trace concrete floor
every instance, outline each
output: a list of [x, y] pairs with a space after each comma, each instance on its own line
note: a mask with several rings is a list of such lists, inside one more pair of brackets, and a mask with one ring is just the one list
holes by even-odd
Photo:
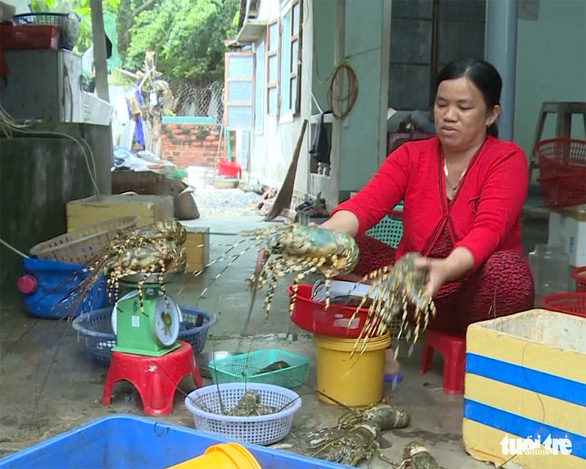
[[[49, 437], [76, 427], [90, 420], [113, 413], [142, 414], [136, 392], [128, 383], [118, 383], [113, 393], [111, 406], [106, 407], [100, 404], [106, 370], [94, 364], [67, 322], [31, 318], [19, 302], [2, 306], [0, 313], [0, 457], [30, 446]], [[281, 280], [282, 288], [277, 291], [270, 316], [266, 322], [261, 311], [262, 300], [257, 302], [247, 331], [242, 331], [251, 297], [246, 280], [252, 272], [255, 259], [254, 249], [242, 255], [209, 289], [205, 296], [200, 298], [201, 291], [224, 266], [214, 265], [197, 279], [187, 275], [170, 289], [172, 295], [180, 304], [218, 313], [219, 321], [209, 334], [205, 351], [224, 350], [245, 352], [249, 349], [277, 348], [300, 354], [312, 359], [306, 379], [309, 386], [295, 389], [302, 395], [302, 408], [296, 415], [292, 434], [283, 443], [298, 448], [297, 442], [310, 431], [334, 424], [342, 413], [341, 409], [320, 403], [311, 388], [315, 383], [315, 350], [309, 334], [299, 329], [287, 318], [288, 297], [284, 288], [288, 279]], [[461, 426], [463, 397], [443, 394], [441, 387], [441, 358], [435, 358], [433, 369], [423, 376], [417, 372], [421, 350], [417, 347], [412, 356], [400, 358], [404, 379], [393, 395], [395, 400], [411, 414], [411, 425], [406, 429], [387, 432], [382, 439], [383, 454], [400, 463], [403, 448], [413, 440], [422, 440], [445, 469], [474, 469], [488, 466], [467, 456], [462, 443]], [[212, 232], [233, 232], [265, 225], [256, 215], [218, 219], [201, 219], [189, 224], [210, 227]], [[173, 414], [156, 419], [193, 428], [193, 419], [183, 405], [184, 395], [195, 387], [185, 379], [176, 393]], [[524, 244], [526, 253], [538, 242], [545, 242], [548, 234], [542, 217], [528, 217], [524, 225]], [[211, 236], [211, 259], [217, 258], [235, 238], [225, 236]], [[390, 467], [375, 457], [371, 463], [374, 468]], [[392, 390], [387, 387], [385, 393], [390, 396]]]

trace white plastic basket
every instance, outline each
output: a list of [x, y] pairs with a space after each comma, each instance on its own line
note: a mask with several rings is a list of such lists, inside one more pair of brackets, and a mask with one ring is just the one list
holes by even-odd
[[[228, 384], [211, 385], [193, 391], [185, 398], [185, 404], [189, 412], [193, 415], [195, 428], [200, 431], [207, 433], [219, 434], [229, 438], [252, 444], [267, 445], [275, 443], [286, 437], [291, 430], [294, 414], [301, 408], [301, 398], [296, 392], [279, 386], [257, 383], [230, 383]], [[244, 417], [220, 415], [221, 407], [218, 395], [218, 387], [220, 396], [224, 409], [230, 409], [237, 405], [246, 390], [253, 390], [258, 392], [261, 404], [276, 407], [279, 411], [273, 414], [268, 415]]]

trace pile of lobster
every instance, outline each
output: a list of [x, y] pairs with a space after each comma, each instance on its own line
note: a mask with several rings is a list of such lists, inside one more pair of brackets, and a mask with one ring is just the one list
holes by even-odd
[[341, 406], [346, 408], [347, 412], [338, 420], [338, 425], [330, 428], [320, 429], [308, 435], [309, 441], [304, 452], [312, 457], [353, 467], [366, 460], [369, 465], [374, 455], [397, 469], [442, 469], [421, 442], [415, 441], [406, 445], [401, 462], [398, 466], [381, 453], [380, 439], [383, 433], [393, 429], [399, 429], [408, 426], [410, 422], [410, 417], [406, 412], [384, 398], [381, 403], [374, 405], [362, 410], [351, 409], [338, 402]]

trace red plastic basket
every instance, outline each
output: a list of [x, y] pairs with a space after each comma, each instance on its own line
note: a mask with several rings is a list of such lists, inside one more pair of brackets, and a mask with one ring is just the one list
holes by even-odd
[[0, 27], [0, 48], [6, 50], [46, 49], [51, 49], [56, 50], [59, 46], [60, 33], [57, 27], [49, 25], [35, 25], [15, 26], [8, 24], [2, 24]]
[[539, 181], [542, 198], [547, 207], [570, 207], [586, 203], [586, 140], [555, 138], [541, 141], [536, 145], [535, 150], [539, 158]]
[[571, 275], [574, 280], [576, 284], [576, 289], [575, 287], [576, 292], [586, 292], [586, 266], [582, 267], [578, 267], [573, 269]]
[[548, 310], [579, 316], [586, 318], [586, 292], [566, 292], [564, 293], [552, 294], [543, 296], [541, 300], [541, 307]]
[[241, 178], [242, 169], [240, 165], [234, 162], [232, 162], [226, 159], [218, 159], [217, 162], [218, 172], [220, 175], [232, 178]]
[[[350, 324], [350, 320], [356, 309], [355, 307], [330, 304], [328, 310], [325, 310], [325, 303], [311, 300], [312, 285], [299, 285], [298, 288], [293, 310], [291, 314], [291, 320], [299, 327], [310, 332], [323, 335], [357, 338], [365, 323], [368, 311], [368, 308], [362, 308]], [[290, 284], [287, 288], [290, 298], [293, 294], [292, 287]]]

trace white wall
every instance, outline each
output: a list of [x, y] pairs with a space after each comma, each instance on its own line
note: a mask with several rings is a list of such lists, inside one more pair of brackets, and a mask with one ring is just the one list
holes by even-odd
[[[518, 26], [518, 41], [514, 140], [522, 146], [529, 159], [541, 104], [546, 101], [586, 101], [586, 0], [540, 0], [537, 20], [519, 19]], [[584, 120], [574, 115], [572, 130], [573, 138], [584, 138]], [[555, 134], [555, 115], [548, 115], [543, 138], [552, 138]]]
[[3, 2], [4, 3], [15, 7], [15, 13], [13, 14], [25, 14], [30, 12], [29, 4], [29, 0], [2, 0]]
[[[300, 115], [295, 117], [285, 116], [279, 117], [266, 115], [266, 102], [264, 109], [264, 122], [261, 134], [253, 132], [251, 144], [251, 162], [250, 181], [258, 181], [279, 188], [285, 178], [300, 131], [303, 119], [310, 119], [311, 107], [311, 96], [309, 92], [311, 86], [313, 45], [311, 31], [313, 27], [312, 0], [303, 0], [303, 21], [304, 29], [300, 56], [302, 60]], [[308, 125], [305, 136], [298, 165], [295, 183], [295, 190], [299, 193], [307, 193], [307, 188], [309, 165], [309, 150], [310, 138]], [[279, 0], [262, 0], [260, 6], [258, 20], [271, 20], [279, 17]], [[266, 94], [266, 85], [263, 89]]]
[[359, 190], [372, 178], [379, 166], [380, 140], [384, 139], [383, 148], [386, 148], [386, 134], [381, 135], [381, 105], [386, 110], [388, 83], [388, 77], [384, 83], [382, 65], [384, 55], [385, 67], [388, 67], [388, 48], [383, 50], [384, 42], [390, 43], [390, 30], [385, 30], [385, 0], [369, 0], [365, 2], [358, 0], [346, 0], [345, 25], [345, 38], [344, 55], [354, 70], [357, 78], [358, 96], [355, 104], [342, 126], [342, 135], [340, 185], [341, 198], [349, 196], [350, 192]]

